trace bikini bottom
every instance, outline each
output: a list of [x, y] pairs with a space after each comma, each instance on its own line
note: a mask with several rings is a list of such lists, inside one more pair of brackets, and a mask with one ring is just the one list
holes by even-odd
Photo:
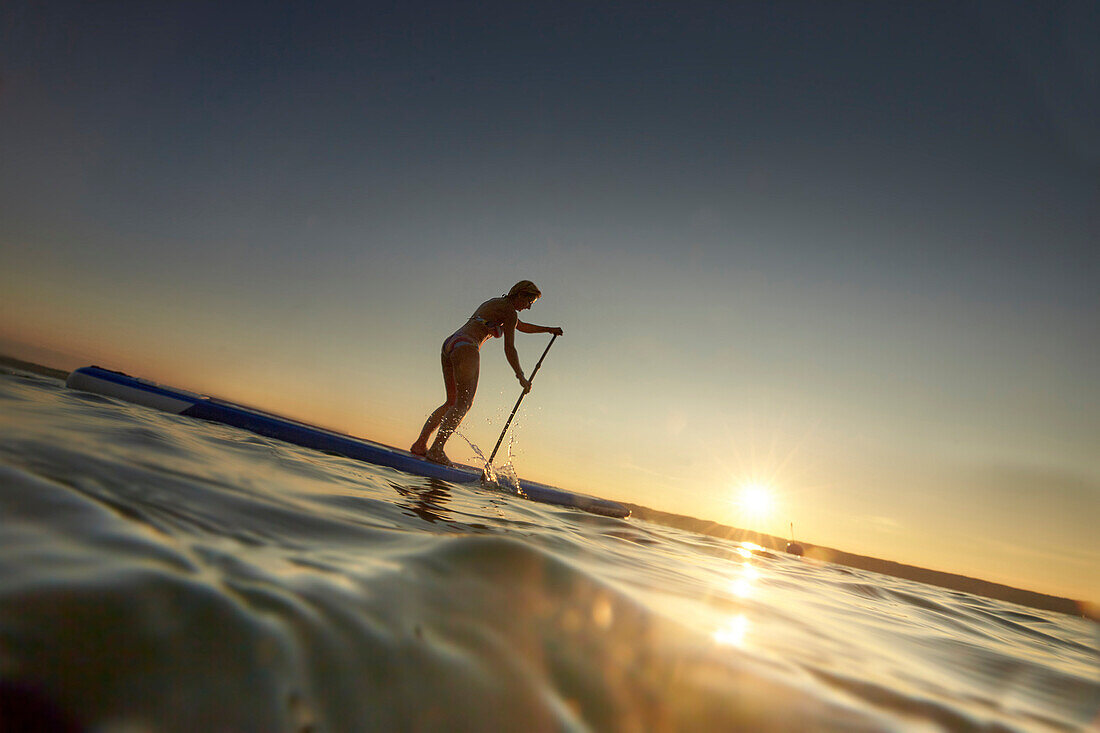
[[480, 344], [472, 338], [464, 333], [460, 332], [456, 332], [445, 340], [442, 346], [441, 353], [444, 356], [448, 356], [459, 346], [467, 344], [472, 345], [479, 349]]

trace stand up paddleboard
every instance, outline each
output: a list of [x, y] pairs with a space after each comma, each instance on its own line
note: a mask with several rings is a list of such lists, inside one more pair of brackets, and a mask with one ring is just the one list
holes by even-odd
[[[482, 471], [463, 465], [446, 466], [437, 464], [403, 450], [342, 434], [215, 398], [166, 386], [95, 366], [78, 369], [70, 373], [66, 383], [69, 388], [96, 393], [168, 412], [221, 423], [296, 445], [432, 478], [458, 483], [478, 483], [482, 481]], [[619, 503], [565, 491], [539, 483], [520, 479], [518, 483], [523, 496], [538, 502], [576, 508], [606, 516], [622, 518], [629, 516], [630, 510]]]

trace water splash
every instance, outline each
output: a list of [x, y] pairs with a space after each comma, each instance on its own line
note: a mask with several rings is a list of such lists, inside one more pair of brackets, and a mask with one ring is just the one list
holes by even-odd
[[476, 463], [478, 467], [492, 479], [491, 467], [488, 460], [477, 444], [472, 441], [464, 434], [460, 431], [456, 430], [453, 434], [462, 438], [476, 455]]
[[498, 478], [504, 480], [497, 483], [510, 487], [517, 495], [523, 496], [524, 493], [520, 485], [518, 476], [513, 463], [513, 447], [515, 444], [517, 431], [513, 430], [508, 436], [503, 463], [497, 471]]
[[481, 470], [485, 478], [489, 482], [509, 489], [519, 496], [525, 496], [519, 482], [519, 478], [512, 462], [512, 448], [515, 439], [514, 434], [510, 435], [507, 444], [503, 463], [494, 466], [476, 444], [460, 431], [453, 433], [462, 438], [476, 455], [475, 463]]
[[510, 489], [516, 494], [520, 496], [525, 495], [520, 485], [518, 476], [510, 460], [510, 455], [508, 462], [503, 465], [498, 467], [495, 472], [494, 481], [499, 485], [504, 486]]

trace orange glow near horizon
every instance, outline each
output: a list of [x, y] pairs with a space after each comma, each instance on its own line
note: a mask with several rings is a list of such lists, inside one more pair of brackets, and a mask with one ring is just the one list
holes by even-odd
[[[598, 343], [560, 340], [511, 429], [515, 437], [514, 466], [519, 475], [566, 489], [787, 537], [791, 517], [799, 541], [1072, 598], [1093, 599], [1097, 566], [1090, 550], [1062, 552], [1053, 564], [1034, 551], [988, 536], [978, 545], [970, 535], [962, 549], [963, 515], [945, 515], [936, 503], [934, 516], [901, 500], [934, 486], [953, 487], [953, 495], [973, 504], [1004, 485], [1005, 475], [1020, 488], [1039, 479], [1069, 502], [1082, 500], [1057, 472], [990, 474], [979, 464], [919, 461], [904, 450], [862, 444], [856, 457], [827, 429], [783, 430], [781, 412], [758, 412], [739, 423], [709, 414], [687, 396], [677, 402], [666, 430], [642, 419], [614, 384], [597, 389], [579, 376]], [[319, 343], [304, 341], [283, 353], [232, 319], [211, 326], [202, 338], [190, 338], [195, 326], [165, 318], [152, 323], [121, 321], [114, 310], [101, 313], [94, 302], [78, 317], [51, 320], [46, 309], [0, 328], [8, 354], [61, 369], [97, 363], [179, 388], [206, 393], [404, 449], [444, 392], [433, 342], [421, 332], [389, 341], [387, 350], [377, 350], [373, 341]], [[497, 344], [484, 355], [480, 393], [461, 430], [481, 447], [493, 445], [517, 391]], [[528, 370], [540, 354], [537, 338], [520, 342], [523, 363]], [[894, 469], [885, 477], [865, 456], [887, 454]], [[1067, 515], [1068, 534], [1085, 537], [1087, 530], [1071, 526], [1088, 512]], [[453, 443], [455, 461], [470, 461], [463, 444]], [[1050, 516], [1045, 504], [1028, 509], [1038, 517]], [[545, 320], [571, 323], [571, 317], [554, 313]], [[69, 300], [62, 296], [53, 307], [69, 307]]]

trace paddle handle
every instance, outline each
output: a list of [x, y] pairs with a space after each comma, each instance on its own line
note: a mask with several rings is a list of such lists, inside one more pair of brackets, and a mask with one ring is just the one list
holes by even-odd
[[[523, 391], [518, 398], [508, 419], [488, 460], [486, 468], [491, 465], [500, 447], [504, 437], [527, 391]], [[548, 344], [537, 363], [532, 372], [528, 382], [532, 383], [544, 360], [547, 354], [558, 335], [554, 334]]]

